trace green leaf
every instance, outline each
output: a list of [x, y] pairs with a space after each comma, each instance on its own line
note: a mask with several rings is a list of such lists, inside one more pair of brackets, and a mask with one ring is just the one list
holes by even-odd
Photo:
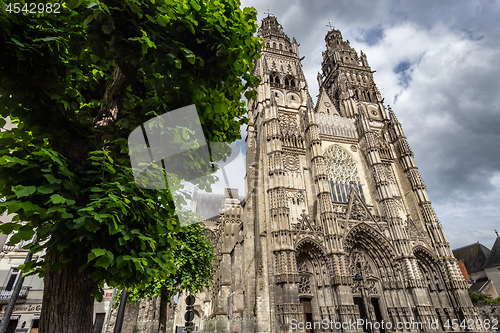
[[42, 213], [46, 210], [40, 207], [40, 206], [28, 201], [25, 201], [21, 203], [21, 208], [26, 212], [36, 212], [37, 214]]
[[49, 208], [48, 207], [47, 214], [49, 214], [53, 212], [62, 212], [60, 213], [66, 212], [66, 208], [59, 206], [53, 206]]
[[45, 186], [41, 186], [37, 187], [37, 192], [44, 194], [49, 194], [53, 192], [54, 190], [54, 188], [53, 187]]
[[110, 256], [106, 255], [103, 255], [97, 260], [94, 266], [99, 266], [105, 268], [103, 269], [107, 269], [113, 261], [113, 260]]
[[61, 183], [61, 180], [60, 179], [56, 179], [52, 174], [44, 174], [44, 176], [49, 182], [50, 183], [52, 184], [57, 183], [57, 184]]
[[135, 14], [136, 13], [140, 13], [141, 11], [140, 7], [137, 5], [135, 0], [126, 0], [126, 2]]
[[9, 163], [14, 163], [11, 165], [19, 164], [23, 165], [27, 165], [29, 162], [25, 160], [13, 156], [9, 156], [5, 155], [0, 158], [0, 165], [5, 165]]
[[64, 203], [66, 202], [66, 199], [60, 195], [59, 194], [55, 194], [50, 197], [50, 201], [55, 204]]
[[90, 14], [85, 20], [83, 23], [83, 26], [86, 26], [90, 24], [94, 18], [94, 15], [92, 14]]
[[73, 9], [75, 9], [80, 6], [80, 4], [84, 1], [82, 0], [66, 0], [66, 4], [68, 8]]
[[180, 50], [181, 50], [186, 54], [192, 54], [194, 53], [190, 50], [184, 47], [181, 47]]
[[159, 14], [157, 19], [157, 23], [163, 27], [165, 27], [169, 22], [169, 17], [165, 15], [163, 15]]
[[14, 245], [19, 243], [22, 239], [20, 235], [17, 233], [15, 234], [10, 238], [9, 242]]
[[92, 252], [88, 254], [88, 263], [96, 258], [101, 256], [105, 254], [107, 250], [99, 248], [95, 248], [90, 251]]
[[28, 240], [32, 239], [35, 233], [35, 231], [30, 229], [28, 230], [21, 230], [16, 234], [23, 240]]
[[189, 63], [194, 64], [196, 59], [194, 58], [196, 58], [194, 54], [187, 54], [186, 56], [186, 60], [187, 59]]
[[16, 39], [15, 38], [11, 38], [12, 41], [19, 46], [24, 47], [22, 48], [26, 47], [26, 46]]
[[47, 42], [54, 40], [58, 40], [60, 38], [58, 37], [44, 37], [46, 38], [41, 38], [42, 41]]
[[8, 222], [10, 223], [5, 223], [0, 225], [0, 232], [4, 234], [8, 234], [12, 233], [13, 230], [19, 230], [20, 227], [21, 229], [21, 225], [16, 223]]
[[192, 7], [197, 11], [198, 11], [202, 8], [201, 7], [196, 1], [197, 0], [191, 0], [191, 2], [190, 2]]
[[25, 186], [19, 185], [17, 186], [12, 188], [12, 191], [16, 194], [17, 198], [19, 198], [31, 195], [31, 194], [35, 193], [36, 189], [36, 186]]

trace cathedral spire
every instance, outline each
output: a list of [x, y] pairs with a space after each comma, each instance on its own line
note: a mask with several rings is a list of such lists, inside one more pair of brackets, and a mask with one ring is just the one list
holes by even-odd
[[263, 18], [262, 23], [258, 30], [258, 36], [263, 38], [265, 42], [263, 52], [269, 51], [283, 55], [298, 57], [298, 46], [294, 38], [293, 42], [291, 42], [290, 38], [285, 34], [282, 25], [278, 23], [277, 17], [269, 15]]
[[400, 124], [397, 118], [396, 117], [395, 113], [393, 112], [391, 107], [390, 106], [389, 104], [387, 107], [388, 109], [391, 122], [395, 124]]
[[336, 107], [344, 117], [354, 118], [357, 113], [357, 105], [361, 103], [369, 119], [383, 120], [387, 118], [382, 102], [383, 101], [373, 79], [373, 72], [368, 64], [367, 57], [362, 51], [359, 56], [355, 49], [350, 45], [349, 40], [344, 40], [340, 31], [331, 26], [331, 30], [325, 35], [326, 50], [322, 53], [323, 59], [321, 67], [322, 70], [321, 81], [318, 76], [318, 83], [326, 89]]
[[267, 8], [268, 11], [263, 13], [268, 15], [266, 16], [268, 17], [272, 16], [270, 15], [274, 16], [274, 14], [270, 12], [270, 8]]
[[282, 25], [278, 23], [276, 16], [266, 16], [262, 21], [261, 27], [259, 28], [258, 33], [259, 37], [262, 37], [266, 40], [271, 37], [275, 37], [286, 40], [290, 43], [290, 40], [286, 34], [284, 33]]
[[396, 117], [395, 113], [393, 112], [391, 107], [388, 104], [388, 111], [390, 119], [390, 132], [393, 139], [394, 140], [398, 138], [405, 138], [404, 132], [401, 124]]

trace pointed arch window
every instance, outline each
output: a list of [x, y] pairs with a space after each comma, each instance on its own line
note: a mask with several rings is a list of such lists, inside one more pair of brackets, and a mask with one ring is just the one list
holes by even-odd
[[279, 76], [278, 73], [275, 72], [271, 72], [270, 75], [270, 81], [269, 79], [270, 83], [272, 83], [278, 85], [280, 84]]
[[345, 150], [338, 145], [334, 145], [326, 150], [323, 155], [325, 160], [326, 171], [330, 186], [332, 201], [336, 203], [347, 203], [351, 188], [351, 186], [356, 190], [364, 202], [365, 200], [362, 187], [356, 165], [351, 155]]

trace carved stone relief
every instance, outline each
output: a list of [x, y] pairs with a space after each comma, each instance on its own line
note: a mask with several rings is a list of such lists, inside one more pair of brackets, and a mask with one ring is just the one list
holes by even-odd
[[299, 294], [311, 294], [311, 284], [310, 280], [308, 276], [301, 276], [298, 288], [299, 290]]

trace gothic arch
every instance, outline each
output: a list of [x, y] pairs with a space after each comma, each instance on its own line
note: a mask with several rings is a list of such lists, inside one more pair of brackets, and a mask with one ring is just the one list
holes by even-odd
[[358, 305], [360, 312], [363, 312], [361, 304], [361, 284], [363, 284], [367, 301], [370, 305], [368, 309], [371, 318], [378, 318], [377, 320], [391, 321], [393, 323], [406, 320], [402, 311], [409, 306], [406, 299], [400, 300], [401, 291], [404, 286], [401, 273], [402, 268], [400, 262], [396, 260], [396, 250], [387, 238], [368, 224], [364, 223], [359, 223], [348, 232], [343, 243], [346, 256], [346, 262], [348, 265], [347, 274], [351, 279], [358, 273], [364, 278], [362, 282], [355, 280], [351, 287], [351, 293], [353, 297], [353, 302]]
[[343, 242], [344, 251], [348, 253], [358, 244], [377, 255], [385, 264], [394, 265], [389, 261], [394, 261], [396, 258], [396, 251], [387, 238], [379, 232], [367, 224], [363, 222], [350, 229]]
[[422, 245], [418, 245], [414, 247], [412, 252], [413, 252], [414, 255], [417, 256], [417, 253], [421, 253], [421, 257], [425, 257], [429, 260], [436, 263], [438, 262], [438, 260], [434, 254], [428, 249], [422, 246]]
[[[417, 266], [420, 272], [421, 280], [426, 291], [429, 301], [431, 305], [431, 309], [439, 320], [441, 327], [449, 320], [452, 320], [458, 316], [453, 309], [457, 307], [452, 300], [453, 296], [447, 291], [445, 278], [445, 273], [442, 266], [437, 258], [427, 249], [419, 245], [412, 250], [417, 260]], [[465, 318], [460, 318], [459, 321], [463, 320]]]
[[326, 256], [326, 252], [322, 245], [317, 241], [309, 237], [305, 237], [305, 238], [300, 239], [295, 246], [295, 249], [297, 253], [299, 253], [308, 245], [316, 249], [320, 254], [321, 252], [321, 256]]
[[324, 313], [326, 295], [331, 295], [326, 284], [325, 286], [325, 281], [329, 279], [330, 275], [328, 267], [328, 261], [323, 246], [309, 236], [300, 240], [296, 246], [296, 256], [298, 279], [297, 283], [298, 297], [298, 301], [304, 305], [304, 316], [309, 316], [309, 321], [317, 321]]
[[[431, 277], [432, 279], [432, 284], [437, 284], [442, 283], [444, 289], [444, 282], [445, 284], [444, 276], [444, 272], [442, 267], [437, 258], [427, 249], [420, 245], [418, 245], [413, 249], [413, 253], [417, 260], [418, 265], [421, 273], [425, 284], [426, 280], [429, 288], [429, 283]], [[432, 272], [432, 276], [428, 275]], [[434, 285], [430, 287], [434, 289]]]

